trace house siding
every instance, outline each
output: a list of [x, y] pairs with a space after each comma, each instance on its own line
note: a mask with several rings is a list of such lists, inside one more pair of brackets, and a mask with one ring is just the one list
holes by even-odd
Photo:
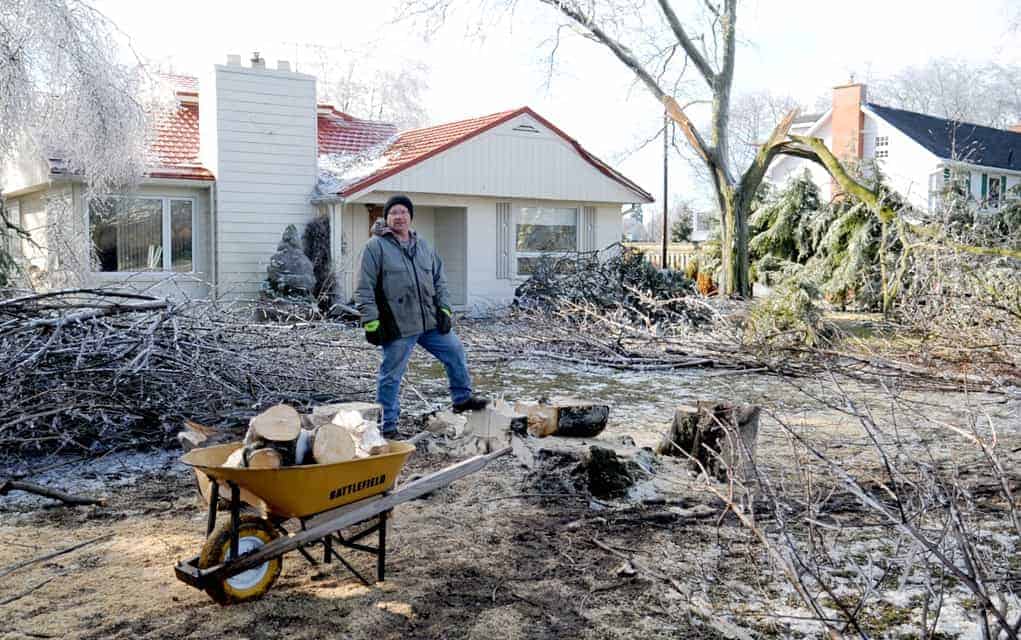
[[291, 72], [216, 65], [210, 78], [204, 80], [200, 100], [201, 159], [217, 176], [216, 243], [214, 251], [218, 261], [218, 296], [251, 298], [258, 293], [266, 276], [266, 267], [289, 223], [303, 228], [318, 212], [309, 201], [317, 176], [317, 121], [314, 77]]
[[[939, 170], [940, 159], [894, 127], [866, 110], [865, 115], [865, 158], [874, 161], [890, 186], [908, 200], [915, 207], [925, 210], [928, 206], [928, 177], [933, 172]], [[875, 138], [879, 136], [889, 137], [887, 158], [875, 158]]]

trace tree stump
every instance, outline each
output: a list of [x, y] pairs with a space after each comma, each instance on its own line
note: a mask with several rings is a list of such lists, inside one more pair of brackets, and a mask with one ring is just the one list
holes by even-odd
[[730, 477], [740, 480], [748, 480], [752, 478], [760, 412], [760, 407], [752, 405], [739, 405], [706, 401], [699, 401], [696, 406], [682, 406], [677, 408], [670, 428], [657, 448], [659, 454], [692, 458], [692, 467], [699, 471], [703, 468], [720, 481], [725, 481]]

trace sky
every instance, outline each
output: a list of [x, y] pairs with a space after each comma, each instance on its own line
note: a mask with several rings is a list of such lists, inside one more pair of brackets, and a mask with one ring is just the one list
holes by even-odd
[[[655, 100], [605, 48], [567, 32], [560, 41], [554, 73], [549, 74], [548, 55], [558, 19], [553, 11], [533, 0], [518, 0], [514, 16], [488, 17], [478, 37], [479, 12], [462, 4], [436, 33], [426, 34], [418, 24], [395, 20], [397, 0], [319, 2], [312, 0], [289, 0], [285, 3], [179, 0], [169, 4], [132, 0], [95, 0], [95, 5], [119, 27], [123, 39], [139, 55], [177, 73], [200, 75], [234, 52], [246, 60], [257, 50], [272, 68], [278, 60], [289, 60], [300, 72], [310, 44], [368, 53], [381, 68], [412, 60], [424, 62], [430, 69], [423, 101], [431, 125], [528, 105], [661, 200], [663, 191], [662, 142], [655, 141], [639, 149], [662, 125], [662, 109]], [[1007, 17], [1016, 14], [1021, 0], [973, 0], [966, 4], [941, 0], [857, 0], [853, 3], [812, 0], [743, 0], [739, 5], [735, 92], [765, 89], [794, 97], [810, 106], [836, 84], [883, 75], [939, 57], [1021, 64], [1021, 33], [1008, 34]], [[684, 197], [702, 206], [710, 205], [685, 161], [670, 158], [669, 200]], [[674, 0], [678, 12], [700, 0]]]

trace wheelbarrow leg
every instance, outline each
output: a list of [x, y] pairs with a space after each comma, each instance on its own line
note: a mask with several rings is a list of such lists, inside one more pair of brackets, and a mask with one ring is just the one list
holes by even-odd
[[386, 537], [388, 510], [379, 514], [379, 530], [378, 539], [377, 562], [377, 580], [381, 582], [385, 579], [386, 543]]
[[230, 550], [229, 558], [232, 559], [239, 557], [239, 539], [240, 517], [240, 489], [235, 483], [229, 483], [231, 490], [231, 527]]
[[207, 518], [207, 537], [211, 535], [214, 529], [216, 524], [218, 500], [219, 500], [219, 485], [214, 479], [209, 478], [211, 484]]

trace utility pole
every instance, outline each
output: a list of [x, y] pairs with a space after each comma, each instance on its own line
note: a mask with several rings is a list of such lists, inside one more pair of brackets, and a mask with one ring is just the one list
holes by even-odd
[[662, 253], [661, 268], [667, 269], [668, 237], [668, 160], [670, 120], [668, 113], [664, 110], [663, 158], [663, 167], [664, 171], [663, 182], [663, 220], [662, 227], [663, 231], [662, 242]]

